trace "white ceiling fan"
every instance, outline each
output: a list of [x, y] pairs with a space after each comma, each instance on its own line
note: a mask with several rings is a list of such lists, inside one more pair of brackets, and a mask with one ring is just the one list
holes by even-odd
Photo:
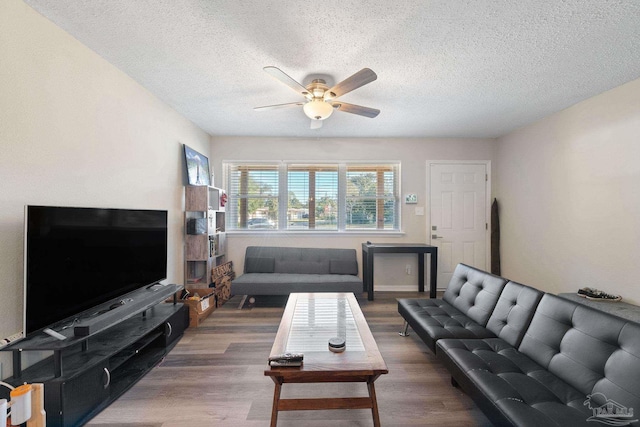
[[254, 111], [260, 111], [298, 106], [302, 106], [304, 112], [311, 120], [311, 129], [321, 128], [323, 121], [331, 115], [334, 109], [371, 118], [375, 117], [379, 114], [380, 110], [362, 106], [336, 101], [337, 98], [377, 79], [377, 75], [370, 68], [365, 68], [332, 87], [328, 88], [324, 79], [315, 79], [305, 87], [293, 79], [277, 67], [269, 66], [263, 68], [266, 72], [307, 99], [304, 101], [258, 107], [254, 107]]

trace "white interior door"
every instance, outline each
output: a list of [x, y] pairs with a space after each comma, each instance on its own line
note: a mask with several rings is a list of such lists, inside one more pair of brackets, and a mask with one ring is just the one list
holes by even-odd
[[451, 278], [453, 271], [458, 263], [464, 263], [487, 271], [488, 261], [487, 244], [488, 240], [487, 197], [487, 165], [467, 163], [454, 164], [440, 163], [430, 163], [430, 229], [431, 244], [438, 247], [438, 288], [446, 288]]

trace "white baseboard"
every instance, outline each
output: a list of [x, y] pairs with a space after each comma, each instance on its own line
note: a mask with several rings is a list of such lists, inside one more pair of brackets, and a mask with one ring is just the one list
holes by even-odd
[[[392, 286], [388, 285], [375, 285], [375, 291], [388, 292], [418, 292], [417, 286], [407, 285]], [[429, 290], [425, 288], [425, 293], [428, 294]], [[443, 291], [444, 289], [437, 288], [437, 291]]]
[[395, 291], [402, 292], [417, 292], [418, 290], [416, 286], [408, 285], [392, 286], [386, 285], [388, 286], [381, 285], [379, 286], [375, 286], [374, 291], [391, 292]]

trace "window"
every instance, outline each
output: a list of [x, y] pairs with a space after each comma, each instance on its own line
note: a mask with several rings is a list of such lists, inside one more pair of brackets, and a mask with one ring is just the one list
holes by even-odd
[[399, 163], [339, 163], [307, 164], [288, 162], [274, 163], [224, 163], [225, 177], [230, 198], [227, 206], [228, 230], [268, 230], [333, 231], [371, 230], [399, 230]]
[[366, 228], [387, 229], [396, 229], [396, 216], [397, 199], [395, 190], [396, 186], [395, 168], [389, 165], [385, 166], [377, 165], [360, 165], [356, 166], [347, 166], [346, 175], [346, 229]]
[[227, 227], [231, 229], [273, 229], [277, 228], [278, 221], [279, 171], [277, 166], [271, 165], [259, 165], [236, 165], [228, 169], [228, 192], [232, 195], [228, 217], [229, 221]]
[[338, 165], [288, 165], [287, 170], [288, 197], [287, 210], [287, 229], [297, 229], [338, 230]]

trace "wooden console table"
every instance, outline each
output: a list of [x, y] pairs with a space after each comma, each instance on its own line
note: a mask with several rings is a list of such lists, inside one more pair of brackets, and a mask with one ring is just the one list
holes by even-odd
[[436, 298], [437, 260], [437, 247], [425, 244], [415, 243], [383, 244], [369, 243], [362, 243], [362, 250], [363, 280], [363, 291], [368, 292], [368, 300], [374, 300], [374, 255], [381, 253], [416, 253], [418, 256], [418, 268], [419, 292], [424, 292], [424, 256], [426, 253], [430, 254], [430, 298]]

